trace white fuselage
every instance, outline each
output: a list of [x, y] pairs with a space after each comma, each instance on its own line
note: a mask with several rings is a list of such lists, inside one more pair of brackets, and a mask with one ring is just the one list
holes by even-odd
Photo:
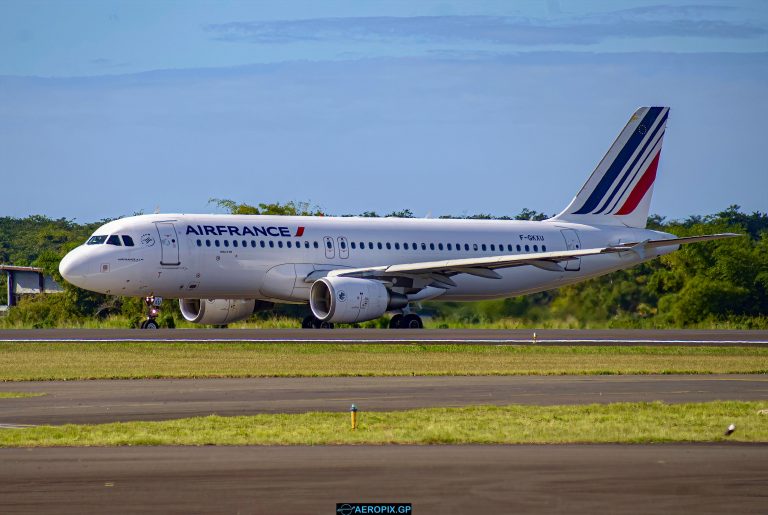
[[[555, 221], [535, 222], [531, 221], [261, 216], [231, 215], [145, 215], [123, 218], [106, 224], [95, 231], [94, 236], [120, 236], [119, 245], [107, 243], [85, 244], [70, 252], [61, 263], [60, 269], [67, 280], [82, 288], [112, 295], [207, 299], [259, 299], [282, 302], [307, 302], [312, 279], [329, 270], [445, 260], [594, 248], [625, 243], [669, 238], [673, 235], [648, 230], [617, 226], [595, 226]], [[546, 290], [636, 265], [641, 262], [675, 250], [677, 245], [656, 249], [643, 256], [630, 252], [588, 256], [566, 262], [560, 272], [527, 265], [497, 270], [500, 279], [461, 274], [454, 276], [456, 286], [448, 289], [426, 288], [409, 299], [474, 300], [509, 297]], [[135, 245], [126, 247], [124, 236], [129, 236]]]

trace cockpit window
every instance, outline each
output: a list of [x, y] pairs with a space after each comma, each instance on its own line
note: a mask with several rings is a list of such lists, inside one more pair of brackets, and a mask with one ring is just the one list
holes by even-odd
[[133, 238], [127, 235], [123, 235], [122, 237], [124, 245], [127, 246], [134, 246], [134, 243]]
[[107, 244], [118, 246], [122, 246], [121, 245], [120, 239], [118, 235], [110, 235], [107, 241]]
[[87, 241], [87, 245], [97, 245], [102, 244], [106, 241], [107, 237], [107, 236], [96, 235], [94, 236], [93, 236]]

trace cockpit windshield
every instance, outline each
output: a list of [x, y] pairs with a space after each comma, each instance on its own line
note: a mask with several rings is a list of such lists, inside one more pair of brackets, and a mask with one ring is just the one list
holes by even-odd
[[106, 235], [94, 235], [87, 241], [87, 245], [97, 245], [102, 244], [106, 241], [107, 237]]
[[121, 244], [120, 239], [118, 235], [110, 235], [106, 243], [110, 245], [121, 246]]

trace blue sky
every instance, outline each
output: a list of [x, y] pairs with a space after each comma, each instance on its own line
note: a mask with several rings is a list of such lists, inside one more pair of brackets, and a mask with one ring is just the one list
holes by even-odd
[[412, 209], [418, 216], [473, 213], [514, 214], [527, 207], [553, 214], [569, 202], [637, 105], [670, 105], [672, 109], [651, 211], [673, 218], [714, 212], [735, 203], [747, 210], [768, 210], [768, 166], [763, 156], [768, 115], [768, 3], [757, 1], [420, 1], [144, 2], [0, 1], [0, 166], [4, 196], [2, 215], [42, 214], [87, 221], [139, 212], [212, 212], [211, 196], [247, 202], [308, 201], [336, 214]]

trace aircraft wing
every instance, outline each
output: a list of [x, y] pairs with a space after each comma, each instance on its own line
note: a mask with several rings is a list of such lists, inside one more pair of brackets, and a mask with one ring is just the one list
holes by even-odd
[[586, 256], [626, 252], [634, 252], [644, 257], [647, 250], [657, 248], [741, 236], [738, 234], [724, 233], [717, 234], [659, 240], [651, 240], [618, 244], [614, 246], [586, 249], [468, 258], [400, 264], [351, 269], [338, 269], [327, 272], [328, 277], [341, 276], [384, 280], [395, 277], [423, 278], [428, 280], [426, 284], [441, 288], [449, 288], [456, 285], [449, 277], [464, 273], [486, 278], [497, 279], [502, 277], [494, 270], [511, 267], [529, 265], [550, 271], [560, 272], [565, 270], [560, 263], [581, 258]]

